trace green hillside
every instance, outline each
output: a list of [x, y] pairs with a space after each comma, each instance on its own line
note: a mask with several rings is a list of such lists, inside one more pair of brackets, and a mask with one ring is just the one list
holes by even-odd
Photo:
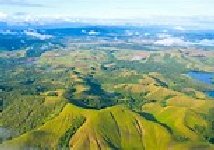
[[[93, 150], [98, 149], [122, 149], [129, 150], [133, 149], [140, 150], [178, 150], [182, 149], [186, 150], [199, 149], [211, 150], [214, 149], [214, 121], [213, 117], [214, 113], [214, 102], [213, 98], [207, 96], [205, 91], [214, 90], [214, 85], [208, 85], [192, 79], [186, 75], [190, 71], [199, 67], [201, 70], [206, 71], [211, 68], [210, 64], [204, 64], [198, 60], [192, 64], [192, 57], [183, 58], [179, 51], [167, 51], [155, 52], [127, 50], [123, 54], [122, 50], [110, 51], [108, 48], [99, 50], [55, 50], [45, 52], [30, 65], [26, 63], [14, 64], [14, 61], [27, 61], [29, 58], [11, 58], [13, 61], [9, 61], [8, 58], [1, 58], [0, 68], [3, 68], [3, 64], [6, 63], [8, 69], [2, 69], [1, 76], [5, 82], [1, 82], [1, 92], [4, 102], [1, 103], [3, 109], [0, 120], [0, 129], [6, 134], [0, 136], [0, 149], [67, 149], [82, 150], [89, 149]], [[138, 55], [144, 52], [148, 58], [138, 61], [132, 60], [134, 55]], [[213, 55], [208, 55], [209, 59]]]

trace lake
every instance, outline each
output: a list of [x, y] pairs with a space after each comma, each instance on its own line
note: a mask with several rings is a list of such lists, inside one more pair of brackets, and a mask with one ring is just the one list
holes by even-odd
[[213, 76], [214, 78], [214, 73], [207, 72], [195, 71], [190, 71], [189, 73], [188, 71], [188, 76], [189, 76], [194, 79], [198, 80], [207, 84], [213, 84], [212, 81]]
[[206, 94], [210, 97], [214, 98], [214, 91], [210, 91], [206, 92]]
[[[214, 76], [214, 72], [210, 72], [196, 71], [189, 71], [187, 75], [194, 79], [210, 85], [213, 84], [214, 84], [213, 81]], [[214, 99], [214, 91], [206, 91], [205, 93], [210, 97], [213, 97]]]

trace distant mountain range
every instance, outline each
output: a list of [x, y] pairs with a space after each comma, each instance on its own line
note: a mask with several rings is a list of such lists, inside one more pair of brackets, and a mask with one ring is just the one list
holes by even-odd
[[180, 26], [151, 26], [153, 25], [147, 26], [115, 25], [96, 25], [84, 23], [63, 23], [38, 25], [32, 24], [21, 24], [11, 25], [1, 21], [0, 36], [0, 50], [11, 50], [24, 49], [28, 48], [34, 50], [40, 47], [43, 53], [44, 47], [47, 47], [45, 43], [51, 43], [51, 46], [48, 47], [53, 48], [52, 44], [53, 45], [63, 45], [65, 44], [63, 39], [71, 39], [73, 38], [77, 40], [82, 41], [82, 39], [87, 39], [86, 43], [89, 42], [105, 41], [105, 43], [115, 43], [113, 42], [124, 43], [116, 46], [124, 46], [128, 47], [127, 42], [128, 40], [130, 44], [134, 44], [136, 49], [147, 49], [165, 47], [171, 48], [176, 47], [189, 47], [206, 48], [213, 49], [214, 45], [214, 30], [196, 30], [195, 28], [191, 28]]
[[194, 30], [195, 29], [214, 29], [214, 16], [207, 17], [207, 16], [203, 17], [203, 16], [181, 17], [176, 17], [170, 16], [166, 17], [162, 16], [152, 16], [146, 18], [122, 19], [84, 19], [64, 17], [60, 18], [35, 18], [32, 16], [30, 20], [24, 19], [22, 19], [26, 17], [24, 15], [21, 20], [15, 17], [13, 18], [9, 18], [5, 19], [0, 22], [0, 28], [30, 28], [28, 27], [35, 28], [66, 28], [88, 26], [120, 26], [182, 26], [186, 28]]

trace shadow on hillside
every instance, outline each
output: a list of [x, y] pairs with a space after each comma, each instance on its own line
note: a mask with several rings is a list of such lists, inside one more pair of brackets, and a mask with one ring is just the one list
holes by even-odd
[[[81, 107], [85, 109], [103, 109], [107, 107], [113, 106], [117, 104], [117, 100], [120, 95], [119, 93], [113, 93], [107, 92], [102, 88], [100, 83], [95, 79], [91, 77], [86, 77], [84, 80], [85, 84], [89, 87], [89, 90], [83, 92], [81, 98], [70, 98], [69, 101], [73, 104], [79, 107]], [[95, 98], [89, 98], [91, 97], [97, 97]]]
[[173, 133], [172, 129], [167, 125], [168, 124], [162, 123], [155, 118], [154, 115], [146, 112], [138, 112], [138, 114], [139, 114], [147, 120], [152, 121], [160, 125], [166, 129], [167, 129], [168, 132], [172, 134]]

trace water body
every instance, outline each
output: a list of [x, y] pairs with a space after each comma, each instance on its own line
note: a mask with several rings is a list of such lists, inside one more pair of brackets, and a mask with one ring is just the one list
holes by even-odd
[[210, 97], [214, 98], [214, 91], [210, 91], [206, 92], [206, 94]]
[[[210, 85], [213, 85], [214, 84], [213, 81], [214, 76], [214, 72], [210, 72], [196, 71], [190, 71], [189, 73], [188, 71], [188, 76], [189, 76], [194, 79]], [[205, 93], [210, 97], [214, 98], [214, 91], [206, 91]]]
[[207, 72], [197, 71], [191, 71], [187, 74], [192, 78], [198, 80], [207, 84], [213, 84], [212, 81], [212, 80], [214, 77], [214, 73]]

